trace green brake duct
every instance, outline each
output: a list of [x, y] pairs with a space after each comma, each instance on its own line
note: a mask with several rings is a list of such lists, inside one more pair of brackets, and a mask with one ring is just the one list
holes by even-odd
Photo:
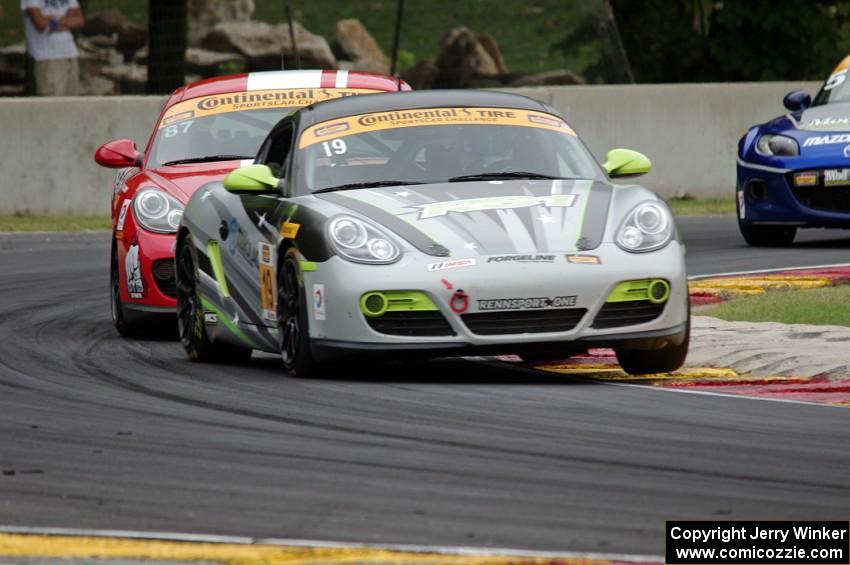
[[666, 302], [670, 294], [670, 283], [664, 279], [641, 279], [621, 282], [611, 293], [606, 301], [607, 303], [637, 301], [647, 300], [654, 304], [660, 304]]
[[439, 309], [424, 293], [417, 291], [372, 291], [362, 295], [360, 301], [360, 309], [366, 317], [379, 317], [390, 311], [435, 311]]

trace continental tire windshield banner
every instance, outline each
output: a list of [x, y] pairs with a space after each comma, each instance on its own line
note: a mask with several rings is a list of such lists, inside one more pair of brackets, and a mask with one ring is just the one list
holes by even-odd
[[576, 135], [572, 128], [560, 118], [546, 113], [509, 108], [457, 107], [459, 108], [441, 107], [390, 111], [357, 115], [323, 122], [310, 127], [302, 133], [299, 145], [301, 149], [328, 140], [360, 133], [411, 127], [451, 125], [502, 125], [522, 127], [530, 127], [555, 131], [572, 136]]
[[160, 123], [159, 129], [186, 120], [224, 113], [279, 108], [298, 108], [305, 107], [314, 103], [337, 98], [381, 92], [377, 90], [357, 88], [297, 88], [291, 89], [237, 92], [198, 97], [178, 103], [168, 109]]
[[850, 564], [850, 530], [848, 521], [767, 521], [666, 521], [665, 564], [670, 565], [705, 565], [718, 564], [761, 565], [782, 564], [809, 565]]

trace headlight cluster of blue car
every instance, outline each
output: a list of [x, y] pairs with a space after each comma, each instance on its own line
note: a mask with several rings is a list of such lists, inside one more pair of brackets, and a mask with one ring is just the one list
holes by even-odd
[[328, 232], [332, 243], [336, 251], [342, 256], [354, 262], [376, 264], [388, 264], [397, 261], [400, 255], [399, 248], [386, 233], [375, 225], [351, 216], [341, 215], [331, 220], [328, 225]]
[[646, 202], [637, 206], [628, 214], [619, 229], [616, 239], [617, 244], [623, 249], [630, 252], [646, 252], [661, 248], [669, 242], [673, 233], [673, 222], [669, 210], [664, 206], [650, 202]]
[[184, 210], [184, 206], [174, 198], [162, 191], [154, 188], [146, 188], [138, 192], [135, 196], [133, 203], [134, 216], [141, 226], [150, 231], [158, 233], [177, 233]]
[[792, 138], [787, 136], [775, 134], [763, 134], [758, 139], [756, 145], [756, 151], [763, 156], [798, 156], [800, 152], [799, 144]]

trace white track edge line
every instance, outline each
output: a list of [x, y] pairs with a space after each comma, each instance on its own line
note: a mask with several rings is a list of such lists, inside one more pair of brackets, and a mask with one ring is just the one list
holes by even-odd
[[34, 535], [76, 536], [190, 542], [245, 545], [268, 545], [302, 547], [369, 549], [450, 555], [473, 556], [503, 556], [593, 559], [647, 563], [662, 563], [664, 558], [660, 556], [605, 553], [562, 551], [544, 551], [503, 548], [406, 544], [372, 544], [319, 540], [279, 538], [261, 538], [207, 534], [151, 532], [124, 530], [109, 530], [48, 527], [0, 526], [0, 533]]
[[850, 263], [837, 263], [833, 264], [828, 264], [808, 266], [801, 266], [781, 268], [764, 269], [743, 271], [732, 272], [712, 274], [696, 275], [688, 277], [688, 280], [698, 280], [717, 277], [725, 277], [766, 273], [785, 272], [801, 270], [820, 269], [835, 267], [850, 267]]

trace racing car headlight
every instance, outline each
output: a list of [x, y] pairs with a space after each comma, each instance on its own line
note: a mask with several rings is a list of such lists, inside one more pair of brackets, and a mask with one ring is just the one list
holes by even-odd
[[800, 152], [799, 145], [794, 139], [783, 135], [769, 134], [765, 134], [760, 136], [756, 143], [756, 149], [759, 154], [766, 156], [798, 156]]
[[401, 254], [399, 248], [385, 232], [376, 226], [351, 216], [337, 216], [328, 225], [329, 237], [336, 251], [345, 258], [354, 262], [378, 264], [386, 264], [396, 262]]
[[651, 202], [646, 202], [637, 206], [627, 215], [618, 232], [616, 240], [618, 245], [625, 250], [631, 252], [644, 252], [659, 249], [669, 242], [673, 233], [673, 221], [669, 211], [665, 206]]
[[153, 188], [148, 188], [140, 191], [136, 194], [133, 204], [134, 216], [141, 226], [147, 230], [158, 233], [176, 233], [185, 208], [180, 202], [160, 190]]

